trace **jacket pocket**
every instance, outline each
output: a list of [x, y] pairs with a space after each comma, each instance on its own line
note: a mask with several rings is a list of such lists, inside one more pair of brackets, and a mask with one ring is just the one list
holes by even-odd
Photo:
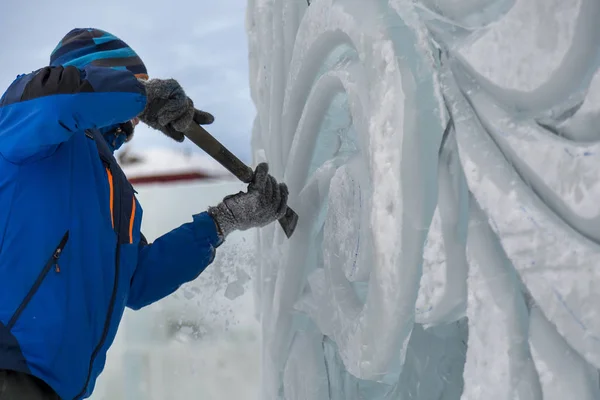
[[10, 331], [14, 326], [18, 319], [37, 291], [53, 266], [57, 272], [60, 272], [60, 268], [58, 262], [64, 248], [68, 242], [69, 234], [68, 230], [63, 236], [61, 240], [44, 266], [34, 283], [9, 321], [6, 328]]

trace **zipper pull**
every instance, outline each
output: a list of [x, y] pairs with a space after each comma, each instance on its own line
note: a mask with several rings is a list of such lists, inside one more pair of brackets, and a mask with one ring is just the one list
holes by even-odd
[[54, 260], [55, 270], [57, 273], [60, 273], [60, 267], [58, 263], [59, 258], [62, 251], [62, 248], [57, 248], [53, 256]]
[[55, 270], [58, 274], [59, 273], [61, 269], [60, 268], [59, 263], [58, 265], [59, 258], [63, 250], [67, 243], [69, 236], [69, 231], [67, 231], [61, 240], [53, 255]]

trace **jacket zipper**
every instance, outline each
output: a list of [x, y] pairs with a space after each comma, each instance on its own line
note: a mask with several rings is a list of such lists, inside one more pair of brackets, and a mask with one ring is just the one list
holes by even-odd
[[86, 391], [90, 380], [94, 362], [100, 350], [104, 344], [107, 338], [116, 300], [120, 267], [120, 240], [119, 233], [120, 213], [117, 213], [116, 219], [113, 214], [114, 206], [114, 199], [117, 198], [120, 200], [120, 192], [118, 195], [114, 192], [113, 177], [109, 164], [104, 166], [106, 166], [107, 176], [109, 180], [110, 192], [110, 204], [111, 216], [113, 223], [113, 227], [117, 235], [115, 255], [115, 272], [112, 293], [105, 321], [102, 335], [91, 356], [86, 381], [79, 394], [75, 396], [74, 400], [82, 398]]
[[55, 271], [60, 272], [60, 268], [58, 264], [58, 261], [63, 250], [67, 243], [69, 236], [69, 230], [63, 236], [60, 242], [38, 276], [36, 280], [23, 300], [8, 323], [7, 328], [9, 331], [13, 328], [20, 316], [35, 294], [39, 289], [45, 278], [48, 274], [52, 266], [55, 266]]

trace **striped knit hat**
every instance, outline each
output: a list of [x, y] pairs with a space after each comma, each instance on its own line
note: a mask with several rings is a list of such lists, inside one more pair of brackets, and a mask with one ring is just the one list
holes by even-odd
[[71, 65], [81, 68], [87, 65], [91, 65], [109, 67], [116, 69], [129, 70], [138, 77], [144, 79], [149, 79], [145, 65], [136, 53], [124, 42], [115, 36], [109, 33], [99, 29], [89, 28], [76, 28], [69, 32], [59, 43], [52, 53], [50, 59], [50, 66], [67, 66]]

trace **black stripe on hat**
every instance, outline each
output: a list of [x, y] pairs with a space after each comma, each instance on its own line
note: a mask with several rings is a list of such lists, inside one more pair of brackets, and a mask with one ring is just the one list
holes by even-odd
[[69, 43], [74, 40], [80, 39], [89, 40], [93, 40], [93, 38], [89, 31], [86, 29], [74, 29], [66, 35], [65, 36], [61, 41], [61, 45], [63, 46]]
[[141, 59], [137, 56], [133, 56], [134, 57], [110, 58], [98, 59], [91, 62], [92, 65], [106, 67], [119, 67], [121, 66], [126, 67], [139, 65], [143, 65]]
[[138, 64], [140, 65], [129, 66], [125, 67], [134, 74], [137, 75], [139, 74], [146, 75], [147, 77], [148, 73], [146, 67], [142, 64]]

